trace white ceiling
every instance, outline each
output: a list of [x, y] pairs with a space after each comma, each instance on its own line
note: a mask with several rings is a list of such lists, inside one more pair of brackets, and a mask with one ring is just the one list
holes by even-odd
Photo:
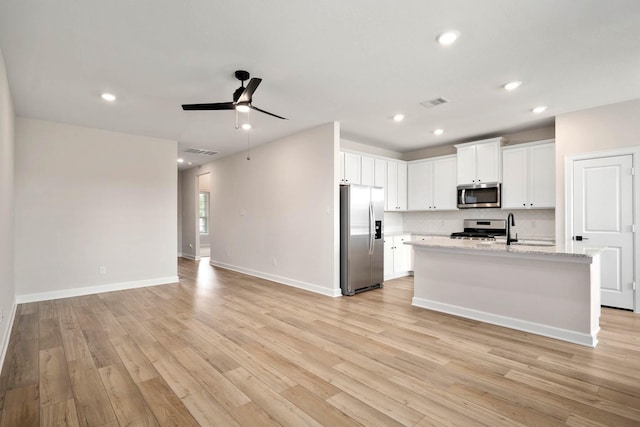
[[[175, 140], [179, 141], [180, 152], [189, 146], [219, 151], [218, 158], [247, 148], [247, 132], [235, 129], [234, 111], [182, 111], [181, 103], [229, 102], [239, 83], [232, 74], [241, 68], [264, 80], [252, 98], [255, 106], [289, 118], [286, 122], [252, 111], [251, 145], [261, 144], [322, 123], [339, 120], [344, 138], [400, 152], [547, 125], [556, 115], [640, 97], [640, 1], [634, 0], [447, 0], [405, 0], [401, 1], [341, 0], [305, 1], [295, 0], [106, 0], [0, 0], [0, 45], [5, 61], [17, 115]], [[435, 42], [436, 35], [451, 28], [462, 34], [455, 45], [444, 48]], [[442, 96], [451, 102], [428, 110], [419, 102]], [[500, 85], [512, 80], [524, 82], [515, 92], [505, 92]], [[196, 164], [211, 161], [211, 157], [184, 154], [183, 158]], [[115, 93], [119, 99], [110, 105], [99, 98], [102, 91]], [[542, 115], [533, 115], [529, 109], [540, 104], [549, 106]], [[400, 112], [406, 115], [404, 123], [394, 123], [391, 116]], [[446, 132], [437, 138], [431, 132], [440, 127]]]

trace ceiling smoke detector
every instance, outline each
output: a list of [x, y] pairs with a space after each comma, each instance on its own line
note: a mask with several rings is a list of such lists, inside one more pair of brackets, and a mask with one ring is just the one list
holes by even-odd
[[419, 104], [426, 108], [431, 108], [448, 102], [450, 101], [443, 97], [440, 97], [422, 102]]
[[185, 150], [184, 151], [184, 152], [189, 153], [204, 155], [212, 156], [218, 154], [218, 152], [204, 149], [196, 148], [189, 148]]

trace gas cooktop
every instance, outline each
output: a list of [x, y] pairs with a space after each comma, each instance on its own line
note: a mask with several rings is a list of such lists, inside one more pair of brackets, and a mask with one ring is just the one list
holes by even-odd
[[463, 221], [464, 231], [452, 233], [450, 237], [454, 239], [485, 240], [495, 240], [496, 236], [502, 236], [506, 235], [506, 220], [494, 220], [472, 219]]

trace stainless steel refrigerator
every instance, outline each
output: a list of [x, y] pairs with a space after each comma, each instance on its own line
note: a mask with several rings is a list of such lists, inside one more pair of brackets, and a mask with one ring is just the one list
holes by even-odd
[[384, 272], [383, 222], [384, 208], [384, 188], [353, 184], [340, 185], [340, 282], [343, 295], [351, 295], [368, 290], [382, 287]]

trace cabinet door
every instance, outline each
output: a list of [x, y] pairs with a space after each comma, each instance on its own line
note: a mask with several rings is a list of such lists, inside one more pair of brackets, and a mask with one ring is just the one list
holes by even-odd
[[340, 160], [340, 183], [344, 183], [344, 179], [345, 179], [344, 175], [345, 165], [345, 154], [344, 152], [340, 152], [339, 156]]
[[380, 187], [384, 187], [384, 209], [387, 210], [387, 202], [388, 198], [387, 193], [387, 186], [386, 182], [387, 176], [387, 162], [381, 159], [375, 158], [374, 163], [374, 186]]
[[408, 182], [407, 173], [407, 163], [398, 163], [397, 166], [398, 170], [397, 183], [397, 201], [399, 210], [407, 210], [407, 186]]
[[529, 163], [530, 167], [529, 206], [535, 208], [551, 208], [555, 207], [555, 144], [544, 144], [537, 146], [530, 147]]
[[408, 271], [411, 269], [411, 246], [403, 244], [404, 242], [410, 240], [410, 235], [399, 235], [394, 237], [394, 272], [396, 273]]
[[432, 204], [432, 186], [433, 162], [429, 161], [425, 161], [425, 162], [413, 163], [408, 164], [408, 210], [426, 210], [431, 208]]
[[388, 211], [398, 210], [398, 163], [389, 161], [387, 163], [387, 176], [386, 185], [387, 193], [386, 191], [387, 198], [386, 200], [387, 204], [386, 206]]
[[453, 210], [457, 209], [457, 166], [457, 161], [456, 157], [449, 157], [449, 158], [434, 160], [433, 163], [433, 203], [432, 208], [438, 210]]
[[461, 147], [457, 149], [457, 182], [459, 185], [468, 184], [474, 184], [476, 180], [475, 176], [476, 174], [476, 166], [475, 146], [469, 146], [465, 147]]
[[344, 152], [344, 167], [345, 173], [344, 178], [346, 183], [360, 184], [361, 169], [360, 164], [361, 159], [360, 155]]
[[528, 207], [528, 197], [527, 193], [528, 183], [528, 148], [513, 148], [504, 150], [502, 154], [503, 167], [502, 194], [502, 208], [524, 208]]
[[501, 167], [500, 157], [501, 151], [499, 142], [492, 142], [490, 143], [484, 143], [476, 145], [476, 183], [501, 182], [501, 177], [500, 171]]
[[364, 185], [369, 185], [373, 186], [375, 181], [374, 172], [374, 158], [366, 156], [361, 156], [361, 176], [360, 183]]
[[394, 254], [393, 245], [394, 247], [393, 237], [385, 237], [384, 240], [384, 276], [388, 276], [394, 274]]

